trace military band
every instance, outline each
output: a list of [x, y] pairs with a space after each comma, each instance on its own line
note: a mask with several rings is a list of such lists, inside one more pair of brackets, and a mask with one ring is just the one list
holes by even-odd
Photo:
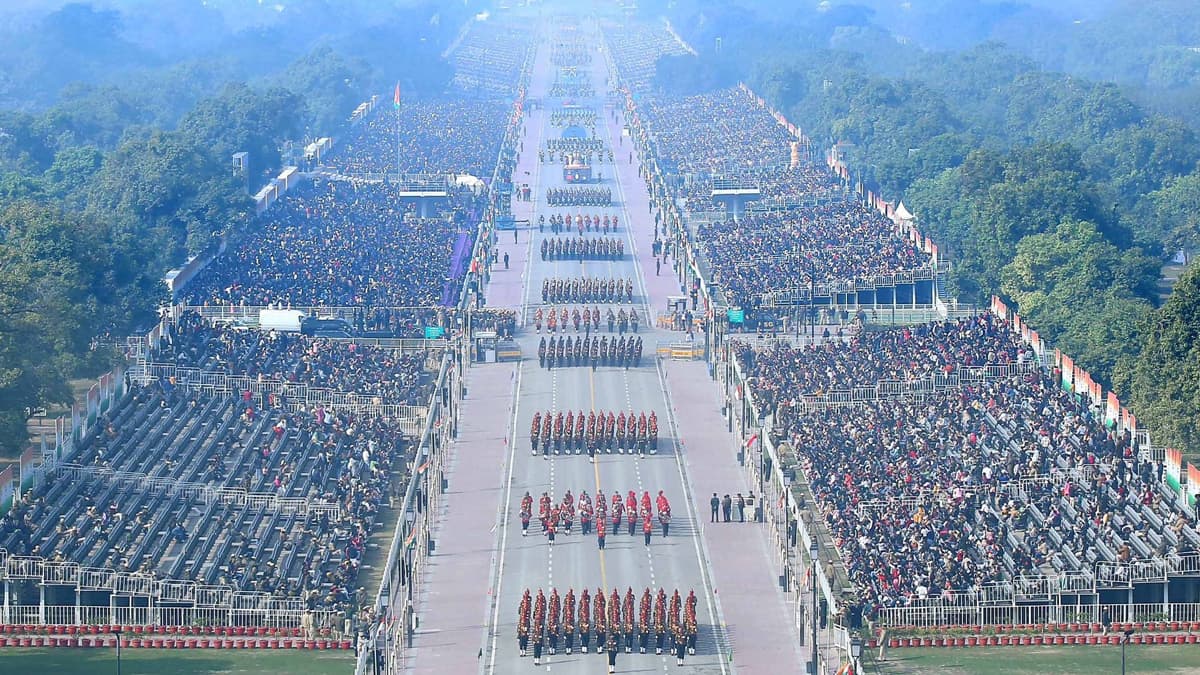
[[632, 411], [621, 411], [615, 414], [611, 411], [591, 411], [584, 418], [584, 411], [535, 412], [530, 429], [531, 455], [537, 455], [540, 450], [544, 458], [552, 454], [580, 454], [586, 450], [593, 461], [596, 453], [611, 453], [614, 449], [620, 454], [656, 454], [658, 447], [658, 421], [655, 411], [636, 413]]

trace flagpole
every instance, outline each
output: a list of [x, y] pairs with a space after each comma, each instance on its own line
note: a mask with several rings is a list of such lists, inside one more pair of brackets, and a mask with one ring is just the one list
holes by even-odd
[[397, 178], [398, 189], [401, 179], [401, 105], [399, 83], [396, 86], [395, 107], [397, 120], [396, 121], [396, 156]]

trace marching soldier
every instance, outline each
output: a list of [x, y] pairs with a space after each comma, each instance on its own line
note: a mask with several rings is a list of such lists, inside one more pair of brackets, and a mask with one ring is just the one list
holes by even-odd
[[609, 615], [609, 621], [608, 625], [610, 633], [616, 638], [618, 645], [621, 641], [623, 625], [622, 618], [622, 601], [619, 592], [614, 588], [611, 594], [608, 605]]
[[606, 529], [605, 518], [602, 514], [596, 519], [597, 529], [597, 541], [599, 550], [604, 550], [605, 548]]
[[531, 519], [532, 507], [532, 498], [527, 491], [521, 501], [520, 515], [522, 530], [522, 536], [527, 536], [528, 527]]
[[656, 655], [661, 655], [663, 650], [667, 631], [666, 598], [664, 589], [659, 588], [658, 593], [655, 599], [654, 614], [654, 627], [656, 635]]
[[610, 635], [606, 644], [608, 657], [608, 673], [615, 673], [615, 665], [618, 651], [618, 647], [616, 635]]
[[533, 627], [532, 634], [532, 643], [534, 655], [534, 665], [540, 665], [544, 637], [546, 604], [543, 592], [539, 589], [535, 602]]
[[526, 589], [522, 598], [519, 609], [518, 618], [518, 639], [520, 655], [522, 657], [526, 656], [530, 632], [531, 607], [532, 601], [529, 589]]
[[684, 626], [687, 643], [687, 647], [689, 655], [694, 655], [698, 630], [698, 624], [696, 616], [696, 611], [697, 599], [693, 591], [689, 591], [689, 595], [685, 603], [685, 617]]
[[625, 653], [632, 653], [636, 637], [635, 632], [635, 618], [636, 618], [634, 606], [635, 598], [631, 587], [627, 587], [627, 592], [624, 598], [622, 609], [623, 619], [623, 626], [625, 637]]
[[539, 437], [541, 429], [542, 419], [540, 412], [535, 412], [532, 423], [530, 435], [531, 437], [531, 454], [536, 455]]
[[575, 627], [575, 620], [576, 602], [573, 589], [569, 588], [563, 600], [563, 609], [562, 616], [564, 645], [566, 654], [571, 655], [573, 650]]
[[682, 625], [676, 625], [673, 631], [675, 653], [677, 660], [677, 666], [683, 666], [687, 645], [687, 638]]
[[553, 587], [549, 601], [549, 612], [547, 620], [547, 631], [549, 642], [549, 651], [550, 655], [555, 655], [556, 653], [560, 629], [561, 602], [556, 588]]
[[653, 602], [650, 590], [647, 586], [641, 598], [639, 611], [640, 651], [641, 655], [646, 653], [651, 632], [652, 618], [652, 606]]
[[638, 517], [638, 503], [635, 492], [630, 489], [626, 501], [626, 511], [630, 522], [629, 531], [629, 536], [634, 536], [636, 524]]
[[645, 513], [642, 524], [645, 546], [649, 546], [651, 539], [653, 529], [651, 517], [649, 513]]
[[591, 613], [590, 599], [588, 590], [584, 588], [581, 593], [578, 609], [578, 618], [577, 623], [579, 627], [582, 653], [587, 654], [591, 637], [591, 623], [590, 619]]
[[545, 367], [546, 357], [546, 349], [547, 345], [545, 336], [542, 336], [540, 341], [538, 351], [539, 365], [540, 369]]
[[596, 634], [596, 641], [598, 648], [606, 644], [607, 640], [607, 623], [606, 600], [603, 589], [598, 588], [593, 597], [593, 624]]
[[585, 422], [584, 418], [583, 411], [579, 410], [576, 417], [575, 426], [575, 455], [580, 453], [584, 435]]

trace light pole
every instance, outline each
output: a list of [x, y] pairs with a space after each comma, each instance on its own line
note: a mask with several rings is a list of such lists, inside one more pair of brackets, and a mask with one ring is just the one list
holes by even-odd
[[811, 634], [812, 638], [811, 653], [811, 675], [817, 675], [818, 671], [818, 601], [817, 581], [819, 549], [814, 538], [810, 546], [809, 551], [812, 570], [811, 578], [812, 596]]
[[1128, 630], [1124, 631], [1120, 644], [1121, 644], [1121, 674], [1126, 675], [1126, 646], [1129, 642], [1134, 632], [1132, 628]]
[[[113, 634], [116, 635], [116, 675], [121, 675], [121, 631], [113, 631]], [[1122, 661], [1124, 661], [1124, 647], [1121, 647], [1121, 651]]]
[[853, 671], [853, 675], [860, 675], [860, 667], [859, 660], [861, 656], [862, 648], [862, 644], [861, 637], [857, 634], [851, 635], [850, 652]]

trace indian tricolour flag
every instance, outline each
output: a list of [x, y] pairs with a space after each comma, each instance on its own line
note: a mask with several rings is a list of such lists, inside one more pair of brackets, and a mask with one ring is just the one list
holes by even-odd
[[401, 108], [401, 91], [400, 84], [401, 83], [397, 82], [395, 87], [393, 100], [395, 109], [398, 110]]
[[1165, 454], [1165, 478], [1170, 487], [1177, 493], [1180, 491], [1181, 483], [1181, 472], [1182, 456], [1181, 451], [1171, 448], [1167, 448]]
[[1188, 462], [1187, 467], [1189, 502], [1193, 507], [1196, 507], [1198, 499], [1200, 499], [1200, 469]]

